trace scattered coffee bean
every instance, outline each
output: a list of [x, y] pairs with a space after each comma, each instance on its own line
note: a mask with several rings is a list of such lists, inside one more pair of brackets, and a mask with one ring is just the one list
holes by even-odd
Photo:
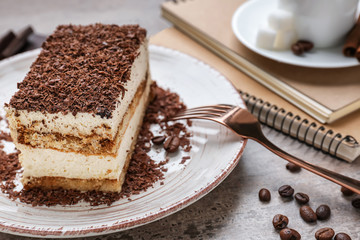
[[287, 217], [281, 214], [276, 214], [278, 215], [275, 215], [272, 222], [275, 229], [278, 230], [284, 229], [288, 224], [289, 221]]
[[298, 44], [303, 47], [304, 51], [307, 52], [305, 51], [310, 51], [314, 46], [315, 45], [311, 42], [306, 40], [300, 40], [296, 42], [298, 43], [296, 44]]
[[287, 169], [291, 172], [299, 172], [301, 169], [302, 168], [297, 165], [289, 162], [289, 163], [286, 164], [286, 169]]
[[352, 202], [352, 206], [356, 208], [360, 208], [360, 197], [357, 197], [353, 199]]
[[301, 238], [301, 236], [296, 230], [288, 228], [287, 228], [280, 230], [280, 239], [283, 240], [300, 240]]
[[315, 222], [317, 220], [317, 216], [316, 214], [311, 207], [307, 206], [301, 206], [300, 209], [300, 214], [304, 221], [309, 222]]
[[263, 202], [269, 202], [271, 199], [271, 194], [269, 190], [265, 188], [261, 188], [263, 189], [260, 189], [259, 194], [259, 200]]
[[159, 145], [163, 143], [165, 140], [166, 139], [165, 136], [156, 136], [151, 139], [151, 140], [155, 145]]
[[338, 233], [337, 235], [336, 233], [334, 240], [352, 240], [350, 236], [348, 234], [344, 233]]
[[344, 196], [350, 196], [354, 194], [355, 193], [351, 190], [347, 188], [343, 187], [341, 187], [341, 192], [342, 192]]
[[178, 137], [174, 136], [171, 136], [167, 138], [164, 144], [164, 148], [167, 152], [171, 153], [176, 152], [179, 147], [180, 143], [180, 139]]
[[294, 193], [294, 189], [289, 185], [285, 185], [281, 186], [278, 190], [278, 191], [281, 197], [292, 197], [293, 193]]
[[298, 55], [302, 55], [305, 52], [310, 51], [314, 46], [315, 45], [311, 42], [306, 40], [299, 40], [291, 46], [291, 49], [294, 54], [300, 56]]
[[296, 193], [295, 196], [296, 201], [300, 204], [305, 204], [309, 202], [309, 196], [307, 194], [299, 192], [300, 193]]
[[316, 210], [316, 214], [318, 219], [323, 220], [325, 220], [329, 218], [331, 214], [331, 210], [329, 206], [327, 205], [320, 205]]
[[296, 55], [298, 56], [302, 55], [305, 51], [303, 47], [297, 43], [296, 43], [292, 45], [291, 48], [292, 52]]
[[318, 240], [332, 240], [332, 239], [335, 234], [334, 230], [331, 228], [322, 228], [315, 232], [315, 238]]

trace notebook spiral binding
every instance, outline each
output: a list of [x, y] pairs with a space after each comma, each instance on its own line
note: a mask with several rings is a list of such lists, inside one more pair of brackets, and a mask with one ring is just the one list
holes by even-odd
[[335, 134], [333, 130], [325, 128], [324, 126], [319, 126], [314, 122], [310, 122], [307, 118], [302, 119], [299, 115], [294, 116], [293, 112], [287, 111], [283, 108], [279, 108], [275, 105], [268, 102], [265, 102], [261, 99], [242, 91], [239, 91], [246, 104], [249, 111], [257, 117], [260, 122], [295, 139], [306, 144], [322, 151], [335, 157], [339, 157], [338, 154], [339, 147], [343, 144], [347, 144], [351, 146], [355, 146], [359, 144], [355, 138], [349, 135], [343, 137], [339, 132]]

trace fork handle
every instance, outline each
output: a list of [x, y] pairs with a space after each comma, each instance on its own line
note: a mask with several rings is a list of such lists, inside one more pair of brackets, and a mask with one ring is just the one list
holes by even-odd
[[261, 136], [257, 136], [257, 138], [248, 137], [254, 140], [261, 144], [269, 150], [286, 160], [299, 166], [320, 176], [340, 185], [349, 189], [358, 194], [360, 194], [360, 181], [340, 174], [321, 167], [317, 166], [305, 161], [298, 158], [287, 153], [272, 143], [263, 135]]

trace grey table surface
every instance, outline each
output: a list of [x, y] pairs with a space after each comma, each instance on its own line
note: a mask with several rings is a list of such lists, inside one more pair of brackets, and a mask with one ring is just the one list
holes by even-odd
[[[279, 239], [279, 234], [272, 226], [272, 219], [275, 214], [280, 213], [287, 215], [290, 220], [289, 227], [296, 229], [301, 233], [303, 239], [315, 239], [314, 234], [316, 230], [325, 227], [331, 227], [337, 232], [347, 232], [354, 239], [360, 239], [360, 211], [351, 207], [351, 197], [343, 197], [340, 191], [340, 187], [304, 170], [294, 174], [285, 169], [286, 162], [254, 142], [249, 141], [237, 167], [233, 171], [221, 184], [208, 194], [193, 204], [167, 217], [146, 225], [125, 231], [101, 236], [86, 238], [91, 240], [136, 239]], [[160, 5], [163, 0], [69, 0], [55, 1], [35, 0], [31, 1], [23, 0], [0, 0], [0, 34], [10, 29], [19, 30], [27, 24], [31, 24], [37, 33], [50, 34], [57, 25], [69, 23], [78, 24], [87, 24], [96, 22], [122, 24], [137, 23], [148, 29], [150, 36], [171, 25], [160, 17]], [[269, 128], [264, 127], [264, 131], [267, 137], [280, 147], [296, 156], [317, 164], [353, 177], [360, 179], [360, 159], [351, 164], [341, 161], [312, 148]], [[284, 201], [277, 193], [277, 189], [284, 184], [289, 184], [293, 186], [296, 192], [306, 192], [310, 197], [310, 206], [315, 208], [321, 204], [328, 204], [332, 210], [331, 219], [324, 221], [319, 221], [315, 224], [308, 224], [299, 217], [299, 206], [295, 200]], [[272, 200], [268, 203], [263, 203], [258, 200], [258, 190], [264, 187], [272, 192]], [[0, 233], [0, 239], [35, 239]]]

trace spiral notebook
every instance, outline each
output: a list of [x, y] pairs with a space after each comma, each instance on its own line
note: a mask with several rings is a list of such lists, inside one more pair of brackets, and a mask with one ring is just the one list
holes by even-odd
[[[166, 2], [162, 5], [162, 13], [164, 17], [173, 23], [177, 27], [189, 35], [236, 67], [250, 76], [254, 79], [285, 99], [304, 111], [322, 123], [330, 123], [354, 111], [360, 109], [360, 83], [357, 79], [360, 74], [360, 67], [355, 67], [331, 69], [309, 68], [290, 65], [286, 64], [266, 58], [250, 50], [246, 47], [237, 39], [232, 31], [231, 24], [232, 16], [235, 11], [246, 0], [228, 0], [224, 1], [212, 0], [184, 0], [186, 1]], [[257, 28], [256, 23], [252, 27]], [[247, 25], [252, 26], [250, 21]], [[273, 2], [277, 0], [268, 0]]]
[[[317, 69], [301, 68], [275, 62], [253, 53], [241, 44], [235, 37], [231, 29], [231, 19], [233, 12], [246, 0], [228, 0], [224, 1], [212, 0], [182, 0], [162, 3], [162, 13], [165, 18], [174, 24], [176, 28], [191, 37], [193, 41], [174, 29], [170, 29], [161, 34], [165, 39], [169, 36], [169, 42], [159, 41], [167, 46], [184, 51], [202, 60], [222, 72], [240, 90], [249, 108], [261, 121], [278, 130], [323, 151], [342, 159], [351, 162], [360, 156], [360, 147], [356, 139], [360, 139], [360, 110], [354, 112], [325, 126], [320, 123], [330, 122], [328, 118], [314, 115], [314, 111], [308, 109], [309, 101], [303, 107], [276, 91], [265, 80], [261, 79], [268, 71], [276, 70], [280, 81], [292, 89], [290, 96], [295, 92], [301, 93], [295, 97], [301, 99], [301, 94], [305, 92], [316, 102], [320, 102], [333, 108], [343, 106], [352, 101], [359, 101], [360, 83], [357, 78], [360, 74], [360, 67], [356, 67], [344, 69]], [[282, 76], [299, 76], [299, 71], [306, 81], [287, 79]], [[247, 68], [246, 64], [239, 67], [239, 59], [245, 59], [245, 63], [250, 62], [253, 67]], [[193, 46], [195, 40], [213, 53], [213, 54], [203, 48], [199, 49], [199, 45]], [[253, 69], [260, 69], [264, 74], [257, 74]], [[218, 58], [214, 60], [215, 54], [227, 62], [228, 64]], [[315, 80], [317, 84], [308, 84]], [[339, 84], [339, 79], [345, 80]]]
[[312, 118], [269, 90], [229, 64], [175, 28], [169, 28], [151, 37], [150, 42], [152, 44], [159, 45], [180, 51], [192, 56], [208, 64], [228, 78], [240, 92], [250, 111], [263, 123], [312, 146], [339, 158], [350, 162], [356, 159], [360, 154], [360, 146], [354, 137], [350, 136], [354, 132], [356, 139], [360, 137], [358, 130], [360, 125], [360, 112], [351, 114], [349, 118], [344, 119], [331, 124], [327, 127], [322, 126], [319, 122]]

